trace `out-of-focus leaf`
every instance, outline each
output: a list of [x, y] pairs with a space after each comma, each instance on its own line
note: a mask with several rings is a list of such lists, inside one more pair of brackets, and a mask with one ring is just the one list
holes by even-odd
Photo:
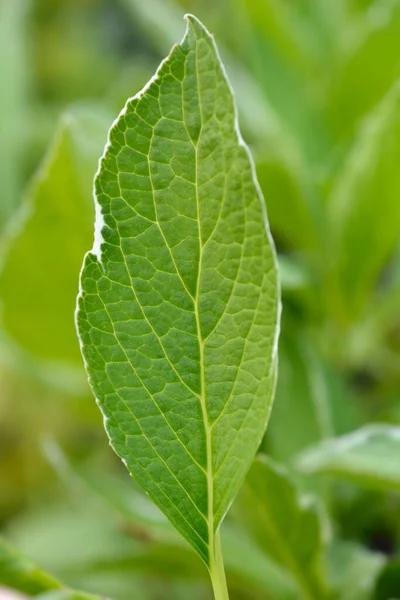
[[[285, 320], [284, 310], [283, 329], [280, 339], [278, 379], [274, 406], [271, 417], [271, 425], [268, 429], [266, 439], [268, 451], [276, 460], [286, 462], [298, 453], [313, 444], [336, 435], [340, 435], [353, 430], [362, 423], [354, 396], [343, 377], [322, 360], [304, 331], [296, 331], [289, 320]], [[289, 288], [283, 285], [283, 291], [289, 293]]]
[[307, 271], [300, 263], [289, 257], [281, 254], [278, 258], [278, 266], [281, 285], [283, 290], [297, 290], [306, 288], [310, 282], [310, 277]]
[[150, 0], [146, 2], [140, 2], [140, 0], [120, 0], [127, 11], [135, 20], [139, 24], [160, 53], [163, 54], [170, 49], [172, 45], [182, 38], [182, 19], [184, 12], [182, 8], [172, 0]]
[[92, 186], [97, 164], [106, 136], [108, 120], [102, 111], [82, 109], [69, 112], [65, 115], [48, 155], [39, 170], [32, 184], [22, 218], [10, 234], [9, 244], [0, 279], [0, 297], [2, 305], [2, 323], [7, 333], [24, 349], [37, 358], [49, 361], [60, 361], [81, 364], [73, 317], [77, 287], [76, 277], [79, 272], [82, 254], [91, 242], [93, 235], [94, 207], [92, 197]]
[[371, 600], [371, 594], [375, 586], [376, 579], [386, 560], [382, 554], [372, 552], [355, 543], [349, 542], [336, 541], [329, 547], [327, 561], [329, 567], [332, 584], [336, 592], [337, 596], [340, 600]]
[[319, 211], [318, 200], [310, 183], [306, 181], [307, 173], [305, 164], [300, 165], [292, 158], [286, 158], [275, 151], [269, 158], [258, 160], [257, 165], [257, 173], [265, 198], [272, 230], [275, 237], [284, 247], [301, 250], [315, 248], [319, 240], [320, 227], [318, 225], [321, 216]]
[[[159, 577], [169, 584], [175, 581], [199, 582], [208, 587], [208, 573], [191, 548], [173, 529], [167, 522], [159, 523], [155, 521], [151, 525], [149, 517], [138, 520], [136, 512], [131, 521], [123, 514], [117, 519], [98, 502], [81, 495], [75, 497], [75, 507], [58, 506], [23, 517], [13, 523], [9, 533], [23, 549], [77, 587], [88, 589], [103, 590], [103, 578], [109, 577], [112, 592], [119, 578], [123, 589], [129, 580], [131, 590], [135, 589], [137, 575]], [[226, 566], [233, 591], [244, 588], [258, 593], [263, 592], [268, 600], [297, 600], [295, 589], [285, 572], [278, 567], [250, 540], [240, 531], [227, 524], [224, 530], [223, 543]], [[151, 514], [151, 502], [130, 487], [133, 506], [136, 502], [134, 495], [138, 493], [143, 506]], [[143, 598], [144, 592], [137, 591], [138, 597]], [[121, 595], [130, 599], [122, 589]], [[106, 477], [105, 484], [110, 484]]]
[[99, 596], [94, 596], [84, 593], [64, 588], [62, 584], [56, 579], [38, 567], [31, 561], [20, 554], [0, 536], [0, 584], [44, 600], [100, 600]]
[[18, 202], [22, 184], [21, 167], [22, 152], [26, 145], [27, 127], [27, 86], [28, 72], [27, 55], [25, 45], [25, 19], [27, 11], [28, 0], [1, 0], [0, 5], [0, 79], [1, 83], [0, 104], [0, 179], [1, 183], [0, 206], [0, 232]]
[[400, 85], [396, 84], [384, 100], [365, 123], [333, 190], [330, 200], [330, 212], [332, 227], [331, 265], [333, 273], [332, 289], [326, 291], [340, 321], [345, 324], [359, 316], [363, 309], [376, 280], [386, 262], [397, 247], [400, 233], [400, 171], [398, 167], [400, 159]]
[[314, 48], [310, 36], [296, 7], [277, 0], [264, 0], [260, 2], [256, 0], [235, 0], [248, 15], [258, 31], [262, 32], [266, 40], [274, 49], [276, 54], [289, 65], [306, 77], [312, 75], [313, 62], [317, 57], [314, 53]]
[[240, 520], [244, 522], [248, 530], [261, 548], [279, 564], [286, 568], [297, 584], [298, 597], [307, 600], [315, 597], [322, 598], [328, 597], [321, 567], [321, 556], [323, 544], [320, 516], [314, 505], [305, 498], [300, 497], [294, 484], [283, 469], [265, 456], [260, 456], [254, 461], [243, 488], [239, 495], [237, 507]]
[[252, 0], [241, 0], [240, 5], [236, 10], [241, 23], [237, 27], [239, 42], [237, 48], [240, 59], [245, 61], [247, 68], [264, 92], [265, 97], [274, 109], [280, 120], [296, 141], [301, 149], [301, 155], [311, 162], [320, 162], [321, 157], [325, 155], [328, 144], [324, 122], [321, 117], [319, 103], [315, 101], [316, 87], [314, 78], [315, 72], [310, 41], [312, 37], [307, 30], [303, 31], [301, 27], [302, 21], [296, 13], [296, 7], [279, 0], [266, 0], [259, 2]]
[[347, 354], [348, 364], [361, 365], [372, 365], [375, 371], [380, 372], [382, 378], [390, 377], [390, 373], [398, 374], [398, 353], [395, 346], [392, 354], [387, 344], [388, 336], [394, 333], [400, 322], [400, 254], [398, 250], [386, 268], [376, 291], [368, 299], [364, 315], [349, 332], [347, 344], [348, 349]]
[[148, 549], [145, 541], [140, 536], [140, 531], [125, 529], [122, 523], [96, 502], [86, 500], [79, 495], [79, 500], [73, 506], [64, 504], [52, 505], [27, 512], [11, 521], [7, 529], [7, 536], [26, 554], [75, 588], [111, 595], [115, 589], [120, 589], [122, 598], [131, 598], [125, 592], [129, 589], [131, 594], [137, 592], [139, 598], [145, 597], [137, 580], [137, 572], [155, 573], [157, 562], [152, 553], [152, 544]]
[[280, 341], [279, 362], [279, 369], [275, 403], [271, 418], [271, 425], [267, 433], [267, 444], [269, 450], [275, 458], [281, 461], [287, 461], [299, 451], [316, 442], [330, 437], [334, 432], [330, 405], [331, 397], [323, 368], [312, 348], [305, 340], [301, 340], [298, 336], [283, 334]]
[[395, 600], [400, 598], [400, 558], [396, 557], [389, 561], [382, 570], [378, 578], [372, 599], [373, 600]]
[[[305, 18], [305, 26], [308, 30], [308, 34], [313, 40], [316, 52], [318, 53], [321, 67], [325, 64], [325, 69], [329, 70], [329, 66], [337, 59], [337, 55], [341, 53], [342, 49], [341, 39], [347, 24], [349, 4], [353, 0], [338, 0], [328, 3], [324, 0], [299, 0], [296, 3]], [[321, 72], [319, 77], [324, 76]]]
[[[1, 364], [15, 374], [20, 374], [22, 377], [37, 381], [45, 385], [46, 388], [66, 392], [68, 396], [81, 396], [87, 394], [88, 388], [86, 377], [83, 369], [78, 368], [72, 363], [61, 362], [57, 360], [53, 361], [44, 361], [39, 358], [33, 356], [29, 351], [24, 349], [9, 336], [4, 330], [0, 330], [0, 358]], [[1, 306], [1, 292], [0, 294], [0, 308]]]
[[374, 4], [367, 13], [366, 23], [362, 35], [356, 35], [354, 41], [350, 41], [347, 51], [341, 59], [341, 65], [334, 79], [333, 87], [328, 96], [332, 133], [339, 136], [351, 134], [355, 123], [381, 99], [400, 75], [400, 63], [398, 55], [398, 42], [400, 34], [400, 2], [396, 0], [383, 0]]
[[35, 595], [48, 590], [57, 589], [61, 587], [61, 583], [38, 567], [32, 562], [21, 555], [10, 545], [4, 539], [0, 537], [0, 584], [20, 591], [28, 594]]
[[242, 584], [250, 592], [262, 592], [268, 600], [297, 600], [297, 587], [288, 574], [287, 570], [274, 562], [250, 536], [245, 534], [229, 522], [226, 522], [222, 538], [224, 560], [229, 580], [233, 586]]
[[71, 590], [59, 590], [41, 594], [36, 597], [40, 600], [105, 600], [105, 598], [100, 598], [100, 596], [78, 592]]
[[400, 427], [386, 425], [370, 424], [354, 432], [322, 443], [306, 450], [297, 457], [296, 462], [297, 467], [306, 473], [324, 473], [353, 480], [371, 487], [400, 491]]

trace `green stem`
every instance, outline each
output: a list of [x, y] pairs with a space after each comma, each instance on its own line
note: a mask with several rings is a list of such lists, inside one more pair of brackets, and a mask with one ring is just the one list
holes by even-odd
[[229, 600], [229, 597], [224, 568], [222, 550], [221, 545], [220, 534], [218, 531], [215, 536], [213, 552], [211, 558], [210, 573], [215, 600]]

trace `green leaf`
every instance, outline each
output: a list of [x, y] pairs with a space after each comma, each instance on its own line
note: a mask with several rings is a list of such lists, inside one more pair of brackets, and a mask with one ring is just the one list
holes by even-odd
[[39, 360], [56, 361], [80, 364], [81, 360], [73, 320], [77, 284], [75, 273], [79, 270], [83, 254], [91, 242], [93, 231], [94, 208], [91, 199], [91, 189], [98, 159], [106, 138], [108, 120], [102, 111], [95, 109], [75, 109], [64, 116], [49, 152], [32, 183], [20, 222], [11, 230], [8, 248], [0, 278], [0, 293], [2, 305], [2, 324], [8, 335], [21, 347]]
[[238, 498], [238, 509], [240, 517], [260, 546], [277, 562], [289, 571], [297, 584], [299, 597], [305, 600], [328, 597], [322, 577], [321, 568], [321, 554], [323, 545], [320, 516], [315, 507], [306, 497], [300, 497], [294, 484], [282, 467], [265, 456], [258, 456], [247, 477], [246, 482]]
[[0, 214], [0, 231], [10, 216], [18, 201], [22, 183], [21, 178], [21, 165], [22, 153], [27, 143], [27, 90], [28, 68], [25, 43], [26, 31], [26, 15], [28, 2], [24, 0], [2, 0], [0, 4], [0, 73], [1, 83], [0, 106], [0, 169], [1, 191]]
[[80, 592], [76, 592], [72, 590], [57, 590], [59, 591], [54, 591], [43, 594], [37, 597], [40, 600], [105, 600], [97, 596]]
[[174, 48], [146, 89], [130, 100], [113, 126], [96, 181], [97, 217], [94, 249], [85, 258], [78, 301], [77, 324], [89, 378], [105, 418], [105, 426], [113, 446], [137, 480], [209, 566], [215, 559], [215, 536], [251, 462], [264, 433], [271, 406], [275, 381], [278, 308], [277, 269], [262, 200], [250, 154], [239, 134], [232, 94], [212, 38], [196, 18], [188, 16], [188, 27], [182, 43]]
[[359, 317], [384, 266], [397, 247], [400, 231], [400, 204], [398, 200], [400, 192], [400, 174], [397, 166], [400, 159], [400, 85], [396, 84], [375, 111], [365, 122], [337, 181], [329, 201], [332, 230], [332, 267], [335, 287], [330, 291], [331, 301], [336, 303], [334, 307], [341, 321], [346, 323]]
[[305, 451], [297, 457], [296, 464], [301, 470], [308, 473], [324, 473], [347, 478], [371, 487], [400, 491], [400, 428], [395, 426], [374, 424], [370, 424], [354, 432], [334, 439], [328, 440]]
[[61, 588], [61, 584], [55, 579], [43, 571], [30, 561], [21, 555], [0, 536], [0, 584], [20, 591], [29, 594], [34, 595], [49, 590]]

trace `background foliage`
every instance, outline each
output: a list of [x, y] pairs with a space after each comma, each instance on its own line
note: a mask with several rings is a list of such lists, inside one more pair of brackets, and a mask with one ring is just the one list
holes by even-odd
[[[400, 199], [400, 55], [400, 1], [394, 0], [184, 0], [53, 0], [0, 0], [0, 136], [1, 324], [0, 347], [0, 526], [8, 544], [0, 542], [0, 582], [46, 599], [87, 597], [63, 589], [63, 584], [118, 599], [211, 598], [207, 577], [200, 562], [130, 479], [106, 444], [100, 416], [86, 384], [73, 322], [78, 275], [84, 252], [91, 247], [93, 231], [92, 180], [109, 125], [127, 99], [144, 85], [172, 44], [183, 37], [185, 11], [196, 13], [216, 36], [237, 96], [243, 134], [254, 154], [279, 255], [283, 290], [283, 316], [277, 398], [262, 450], [269, 456], [257, 460], [224, 528], [223, 538], [229, 587], [233, 599], [378, 600], [400, 598], [400, 428]], [[34, 563], [40, 564], [56, 578], [45, 575]], [[30, 558], [20, 558], [14, 547]]]

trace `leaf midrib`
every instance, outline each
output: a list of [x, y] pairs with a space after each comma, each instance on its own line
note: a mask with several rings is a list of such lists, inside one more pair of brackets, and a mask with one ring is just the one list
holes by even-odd
[[[195, 194], [197, 213], [198, 234], [199, 246], [199, 265], [197, 277], [195, 301], [194, 303], [196, 324], [199, 341], [200, 363], [200, 402], [204, 423], [206, 442], [206, 451], [207, 467], [206, 471], [208, 500], [207, 505], [208, 544], [209, 552], [209, 567], [214, 563], [215, 546], [214, 531], [214, 486], [212, 464], [212, 434], [209, 422], [206, 403], [205, 382], [205, 369], [204, 352], [205, 342], [202, 336], [199, 304], [200, 298], [200, 289], [203, 255], [204, 247], [202, 243], [202, 236], [200, 220], [200, 204], [198, 190], [198, 145], [203, 129], [203, 118], [199, 88], [198, 57], [197, 47], [196, 46], [195, 59], [195, 71], [200, 121], [199, 136], [198, 134], [196, 145], [190, 136], [189, 137], [194, 149], [195, 159], [194, 163], [195, 173]], [[185, 60], [185, 72], [187, 62]]]

